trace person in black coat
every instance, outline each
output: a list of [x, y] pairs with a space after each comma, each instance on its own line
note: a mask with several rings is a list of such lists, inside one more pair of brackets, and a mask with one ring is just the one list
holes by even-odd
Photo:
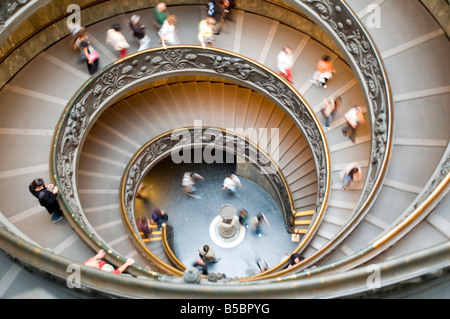
[[36, 178], [30, 183], [29, 187], [30, 193], [38, 199], [41, 206], [45, 207], [48, 212], [51, 216], [51, 221], [54, 223], [59, 222], [63, 218], [63, 213], [57, 200], [58, 192], [58, 188], [53, 186], [52, 184], [46, 186], [42, 178]]

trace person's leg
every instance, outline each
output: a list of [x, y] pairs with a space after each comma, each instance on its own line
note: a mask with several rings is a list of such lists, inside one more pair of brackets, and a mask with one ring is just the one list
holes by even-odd
[[258, 225], [256, 227], [256, 232], [258, 236], [258, 237], [262, 237], [261, 227], [262, 226]]
[[324, 118], [327, 120], [325, 122], [325, 127], [328, 128], [329, 128], [330, 122], [330, 116]]
[[350, 127], [350, 132], [349, 139], [354, 143], [355, 143], [356, 129], [355, 129], [352, 127]]
[[52, 213], [51, 218], [52, 223], [55, 223], [61, 221], [63, 217], [63, 214], [61, 210], [57, 211], [56, 211]]
[[292, 71], [291, 69], [287, 69], [286, 72], [287, 74], [286, 79], [291, 83], [293, 83]]

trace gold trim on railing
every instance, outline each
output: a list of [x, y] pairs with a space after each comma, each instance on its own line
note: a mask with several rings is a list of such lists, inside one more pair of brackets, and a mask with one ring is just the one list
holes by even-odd
[[162, 241], [164, 250], [170, 261], [179, 269], [183, 271], [187, 268], [176, 256], [173, 252], [168, 242], [167, 237], [167, 226], [165, 222], [163, 225], [162, 223]]

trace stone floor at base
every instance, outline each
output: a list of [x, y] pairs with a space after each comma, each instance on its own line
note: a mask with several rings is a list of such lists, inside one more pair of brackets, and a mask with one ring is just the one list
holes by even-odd
[[[227, 192], [222, 191], [222, 182], [227, 174], [235, 172], [235, 164], [174, 164], [169, 158], [160, 162], [144, 179], [145, 187], [142, 193], [146, 203], [146, 212], [138, 208], [144, 205], [136, 205], [136, 215], [146, 214], [150, 216], [153, 209], [158, 206], [169, 215], [168, 223], [174, 227], [174, 252], [180, 261], [187, 266], [192, 266], [198, 256], [198, 249], [207, 243], [221, 259], [218, 263], [211, 264], [207, 267], [209, 272], [223, 273], [228, 277], [248, 277], [260, 272], [256, 261], [263, 258], [269, 267], [276, 265], [296, 248], [298, 243], [291, 241], [291, 234], [287, 233], [282, 215], [275, 201], [260, 186], [249, 180], [240, 177], [242, 185], [239, 189], [240, 199]], [[236, 208], [237, 214], [241, 208], [248, 210], [249, 219], [263, 212], [270, 224], [263, 223], [262, 230], [262, 237], [258, 237], [250, 221], [247, 229], [242, 226], [236, 237], [238, 244], [229, 242], [211, 229], [217, 220], [221, 207], [225, 204], [231, 204]], [[181, 188], [181, 180], [184, 172], [196, 172], [203, 176], [205, 180], [196, 180], [197, 193], [202, 199], [193, 198], [184, 194]]]

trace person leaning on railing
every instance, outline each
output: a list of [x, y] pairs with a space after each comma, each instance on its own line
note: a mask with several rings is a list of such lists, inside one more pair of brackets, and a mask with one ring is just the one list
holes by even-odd
[[132, 258], [128, 258], [124, 264], [118, 268], [116, 269], [111, 265], [102, 260], [104, 257], [106, 253], [102, 248], [96, 255], [90, 258], [83, 263], [84, 265], [97, 269], [109, 272], [116, 274], [120, 274], [124, 272], [127, 268], [135, 263], [135, 260]]

